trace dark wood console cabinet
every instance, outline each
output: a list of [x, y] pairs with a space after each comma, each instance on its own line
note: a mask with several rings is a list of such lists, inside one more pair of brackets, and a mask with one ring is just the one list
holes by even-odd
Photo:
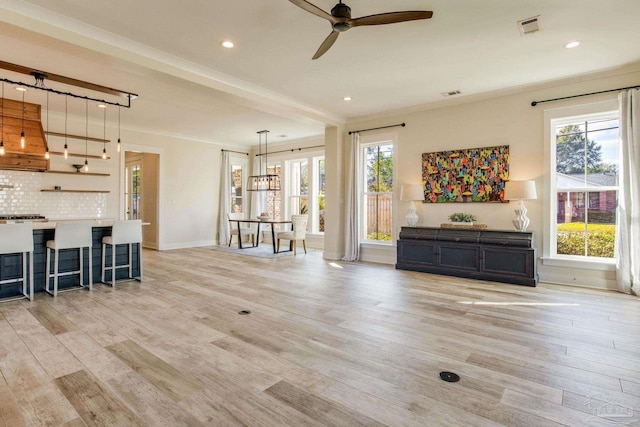
[[401, 269], [485, 280], [532, 286], [536, 286], [538, 279], [536, 268], [536, 254], [532, 232], [440, 228], [422, 227], [402, 227], [397, 245], [397, 259], [396, 268]]

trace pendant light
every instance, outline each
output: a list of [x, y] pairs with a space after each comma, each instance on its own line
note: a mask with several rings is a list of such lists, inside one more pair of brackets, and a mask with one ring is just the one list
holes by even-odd
[[4, 96], [4, 80], [2, 83], [2, 95], [1, 116], [1, 120], [0, 141], [0, 156], [6, 155], [5, 154], [5, 150], [3, 138], [4, 136], [4, 105], [5, 101]]
[[103, 116], [103, 146], [102, 159], [107, 159], [106, 144], [106, 106], [102, 109], [104, 109]]
[[118, 106], [118, 131], [117, 150], [118, 154], [121, 150], [120, 128], [120, 116], [121, 108], [122, 107]]
[[25, 136], [24, 127], [25, 107], [25, 93], [27, 89], [25, 88], [19, 87], [21, 88], [17, 88], [22, 91], [22, 121], [21, 142], [21, 148], [24, 149], [25, 147]]
[[247, 185], [247, 191], [280, 191], [280, 179], [279, 175], [266, 173], [262, 175], [262, 153], [261, 149], [263, 136], [264, 134], [265, 148], [265, 168], [268, 168], [268, 156], [267, 136], [269, 132], [268, 130], [264, 130], [257, 132], [259, 136], [259, 167], [260, 175], [250, 176]]
[[[46, 97], [46, 130], [48, 133], [49, 129], [49, 92], [47, 92]], [[49, 148], [48, 145], [48, 140], [47, 142], [45, 138], [46, 150], [45, 155], [45, 159], [49, 160], [50, 158]]]
[[68, 152], [67, 135], [67, 131], [68, 111], [68, 96], [65, 96], [65, 135], [64, 154], [64, 158], [67, 159], [68, 157]]
[[88, 158], [88, 100], [86, 100], [85, 107], [85, 120], [86, 118], [85, 125], [85, 154], [84, 171], [87, 172], [89, 171]]

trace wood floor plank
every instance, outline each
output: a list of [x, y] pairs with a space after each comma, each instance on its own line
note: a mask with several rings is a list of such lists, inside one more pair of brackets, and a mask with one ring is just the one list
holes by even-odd
[[5, 427], [18, 427], [27, 425], [21, 413], [18, 403], [12, 393], [4, 378], [0, 378], [0, 402], [1, 407], [0, 414], [0, 426]]
[[343, 406], [336, 402], [329, 402], [314, 394], [297, 387], [285, 381], [280, 381], [264, 391], [270, 395], [312, 418], [324, 424], [335, 426], [380, 426], [384, 425], [374, 420], [353, 411]]
[[179, 401], [187, 395], [202, 391], [202, 383], [197, 379], [184, 374], [134, 342], [128, 340], [107, 347], [107, 349], [119, 358], [148, 381], [159, 389], [174, 401]]
[[40, 304], [36, 306], [28, 308], [28, 310], [51, 334], [56, 335], [76, 330], [75, 326], [56, 310], [51, 306], [47, 304]]
[[102, 385], [86, 371], [82, 370], [77, 372], [60, 377], [55, 380], [56, 384], [69, 400], [85, 423], [89, 425], [106, 426], [144, 426], [148, 424], [127, 408], [110, 390]]

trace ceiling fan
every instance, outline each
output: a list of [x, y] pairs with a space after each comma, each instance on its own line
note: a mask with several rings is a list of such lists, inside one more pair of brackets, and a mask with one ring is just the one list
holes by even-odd
[[332, 25], [332, 31], [319, 47], [312, 59], [317, 59], [327, 52], [337, 39], [340, 33], [348, 30], [354, 27], [369, 25], [378, 25], [432, 18], [433, 11], [402, 11], [385, 13], [366, 16], [352, 19], [351, 16], [351, 8], [341, 1], [333, 7], [330, 14], [316, 6], [304, 0], [288, 0], [292, 3], [308, 12], [320, 17], [328, 20]]

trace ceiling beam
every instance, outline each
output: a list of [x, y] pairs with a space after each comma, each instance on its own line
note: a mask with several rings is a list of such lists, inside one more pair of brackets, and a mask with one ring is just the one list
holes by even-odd
[[90, 90], [109, 94], [126, 98], [135, 98], [139, 95], [133, 93], [100, 85], [60, 75], [3, 61], [0, 61], [0, 68], [14, 72], [33, 76], [37, 80], [40, 78]]

